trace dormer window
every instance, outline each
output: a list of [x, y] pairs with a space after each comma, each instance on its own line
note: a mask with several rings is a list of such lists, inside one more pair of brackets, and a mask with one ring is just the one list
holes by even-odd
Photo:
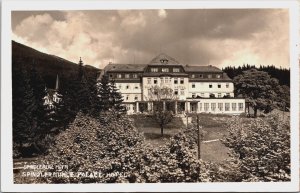
[[162, 68], [162, 72], [169, 72], [169, 68]]
[[137, 74], [133, 74], [133, 78], [137, 78]]
[[208, 78], [212, 78], [212, 75], [210, 74], [208, 74]]
[[173, 72], [180, 72], [180, 69], [178, 68], [173, 68]]
[[125, 74], [125, 78], [129, 78], [131, 76], [129, 74]]
[[192, 73], [191, 78], [195, 78], [195, 74], [193, 74]]
[[122, 74], [117, 74], [117, 78], [122, 78]]
[[158, 68], [151, 68], [151, 72], [158, 72]]
[[216, 78], [221, 78], [221, 76], [222, 75], [218, 74], [217, 73]]

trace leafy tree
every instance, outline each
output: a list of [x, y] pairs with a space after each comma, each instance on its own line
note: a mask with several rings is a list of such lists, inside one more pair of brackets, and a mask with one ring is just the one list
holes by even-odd
[[254, 117], [257, 117], [257, 110], [264, 110], [266, 113], [271, 111], [277, 105], [275, 102], [277, 98], [277, 92], [276, 88], [278, 88], [279, 84], [277, 79], [271, 77], [265, 72], [259, 71], [255, 69], [250, 69], [252, 70], [245, 71], [240, 75], [234, 78], [236, 96], [241, 96], [246, 98], [246, 99], [254, 109]]
[[250, 123], [242, 121], [240, 118], [235, 118], [231, 121], [228, 135], [223, 139], [223, 143], [228, 147], [232, 149], [233, 157], [236, 161], [235, 172], [231, 171], [232, 176], [238, 181], [290, 181], [290, 128], [288, 120], [281, 120], [278, 115], [274, 115], [270, 115], [265, 119], [257, 118], [259, 119], [251, 119]]
[[174, 116], [174, 114], [170, 108], [166, 108], [166, 103], [174, 103], [177, 98], [178, 97], [174, 94], [173, 90], [167, 87], [161, 87], [155, 86], [150, 89], [149, 98], [149, 99], [153, 101], [154, 109], [152, 115], [153, 120], [155, 120], [160, 127], [161, 131], [161, 135], [163, 136], [164, 127], [173, 120]]
[[[94, 178], [76, 176], [68, 178], [51, 177], [44, 178], [39, 178], [43, 184], [46, 180], [49, 183], [95, 183], [146, 182], [201, 182], [210, 180], [209, 173], [207, 166], [203, 161], [196, 159], [193, 150], [187, 144], [189, 140], [182, 132], [176, 135], [166, 145], [155, 148], [146, 144], [142, 136], [134, 126], [131, 120], [125, 115], [116, 116], [114, 111], [100, 112], [103, 113], [102, 120], [96, 119], [82, 113], [78, 113], [73, 123], [70, 124], [68, 129], [58, 135], [56, 142], [42, 162], [54, 164], [68, 165], [68, 172], [84, 172], [88, 171], [92, 172], [96, 171], [101, 172], [102, 176]], [[85, 132], [81, 132], [84, 127]]]

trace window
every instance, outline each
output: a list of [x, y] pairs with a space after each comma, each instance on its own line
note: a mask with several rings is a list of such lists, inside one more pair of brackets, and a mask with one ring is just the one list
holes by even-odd
[[136, 84], [135, 89], [139, 89], [139, 86], [137, 85]]
[[169, 72], [169, 68], [162, 68], [162, 72]]
[[211, 74], [208, 74], [208, 77], [209, 79], [213, 77], [212, 76]]
[[167, 77], [165, 77], [165, 83], [169, 83], [169, 78]]
[[204, 97], [204, 93], [201, 93], [200, 96], [203, 97]]
[[209, 88], [212, 88], [212, 84], [209, 84]]
[[217, 73], [216, 78], [221, 78], [221, 76], [222, 75], [218, 74]]
[[158, 68], [151, 68], [151, 72], [158, 72]]
[[147, 83], [150, 84], [151, 84], [151, 78], [147, 78]]
[[154, 84], [157, 84], [157, 78], [154, 78]]
[[238, 105], [239, 111], [243, 111], [244, 110], [243, 105], [243, 103], [238, 103]]
[[221, 88], [221, 84], [218, 84], [218, 88]]
[[229, 83], [226, 83], [226, 88], [229, 88]]
[[222, 97], [220, 92], [219, 94], [218, 92], [218, 98], [221, 98]]
[[229, 111], [230, 109], [230, 103], [225, 103], [225, 111]]
[[203, 74], [199, 74], [199, 78], [203, 78]]
[[121, 91], [122, 88], [122, 85], [120, 84], [119, 83], [118, 87]]
[[111, 74], [108, 75], [110, 76], [108, 77], [113, 78], [113, 75]]
[[176, 77], [174, 80], [174, 84], [178, 84], [178, 79]]
[[180, 84], [184, 84], [184, 79], [180, 79]]
[[211, 103], [211, 110], [214, 111], [216, 110], [216, 103]]
[[125, 78], [130, 78], [130, 75], [129, 74], [125, 74]]
[[204, 111], [208, 111], [209, 109], [209, 103], [204, 103]]
[[202, 111], [202, 103], [200, 103], [199, 107], [199, 111]]
[[232, 111], [236, 111], [236, 103], [232, 103]]
[[191, 78], [195, 78], [195, 74], [193, 74], [192, 73]]
[[129, 85], [126, 85], [126, 89], [129, 89]]
[[117, 78], [122, 78], [122, 74], [117, 74]]
[[230, 93], [226, 93], [227, 96], [230, 97]]
[[192, 98], [195, 98], [196, 96], [196, 94], [194, 93], [192, 93]]
[[137, 74], [133, 74], [133, 78], [137, 78]]
[[195, 88], [195, 83], [192, 83], [192, 88]]
[[184, 89], [181, 89], [180, 94], [181, 95], [185, 95]]
[[223, 103], [218, 103], [218, 107], [219, 111], [223, 111]]
[[127, 95], [126, 98], [126, 100], [129, 100], [129, 95]]
[[134, 100], [138, 100], [138, 96], [136, 95], [135, 94]]
[[173, 72], [180, 72], [180, 69], [178, 68], [173, 68]]
[[177, 88], [174, 92], [175, 95], [178, 95], [178, 91]]

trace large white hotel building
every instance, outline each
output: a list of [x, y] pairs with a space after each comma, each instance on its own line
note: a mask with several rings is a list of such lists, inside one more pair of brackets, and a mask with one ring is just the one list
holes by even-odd
[[[239, 114], [245, 112], [245, 99], [234, 97], [234, 85], [231, 79], [223, 71], [216, 67], [212, 66], [201, 66], [181, 64], [173, 58], [165, 54], [160, 54], [154, 58], [147, 64], [120, 64], [110, 63], [105, 67], [103, 72], [111, 79], [113, 79], [116, 85], [123, 97], [123, 101], [126, 106], [128, 114], [150, 112], [154, 109], [156, 104], [151, 92], [154, 87], [158, 88], [162, 88], [166, 87], [172, 89], [173, 95], [175, 100], [163, 100], [163, 108], [169, 108], [175, 113], [189, 113], [193, 112], [198, 113]], [[171, 108], [169, 103], [173, 103]]]

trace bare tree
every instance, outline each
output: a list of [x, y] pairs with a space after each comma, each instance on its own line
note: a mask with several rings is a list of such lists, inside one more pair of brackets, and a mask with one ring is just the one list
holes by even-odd
[[163, 87], [155, 86], [150, 89], [148, 94], [149, 100], [153, 101], [153, 112], [152, 116], [155, 121], [157, 122], [160, 127], [161, 131], [161, 136], [163, 136], [165, 126], [173, 120], [174, 116], [174, 112], [171, 110], [175, 108], [175, 101], [176, 101], [178, 97], [174, 93], [172, 89], [168, 87]]

